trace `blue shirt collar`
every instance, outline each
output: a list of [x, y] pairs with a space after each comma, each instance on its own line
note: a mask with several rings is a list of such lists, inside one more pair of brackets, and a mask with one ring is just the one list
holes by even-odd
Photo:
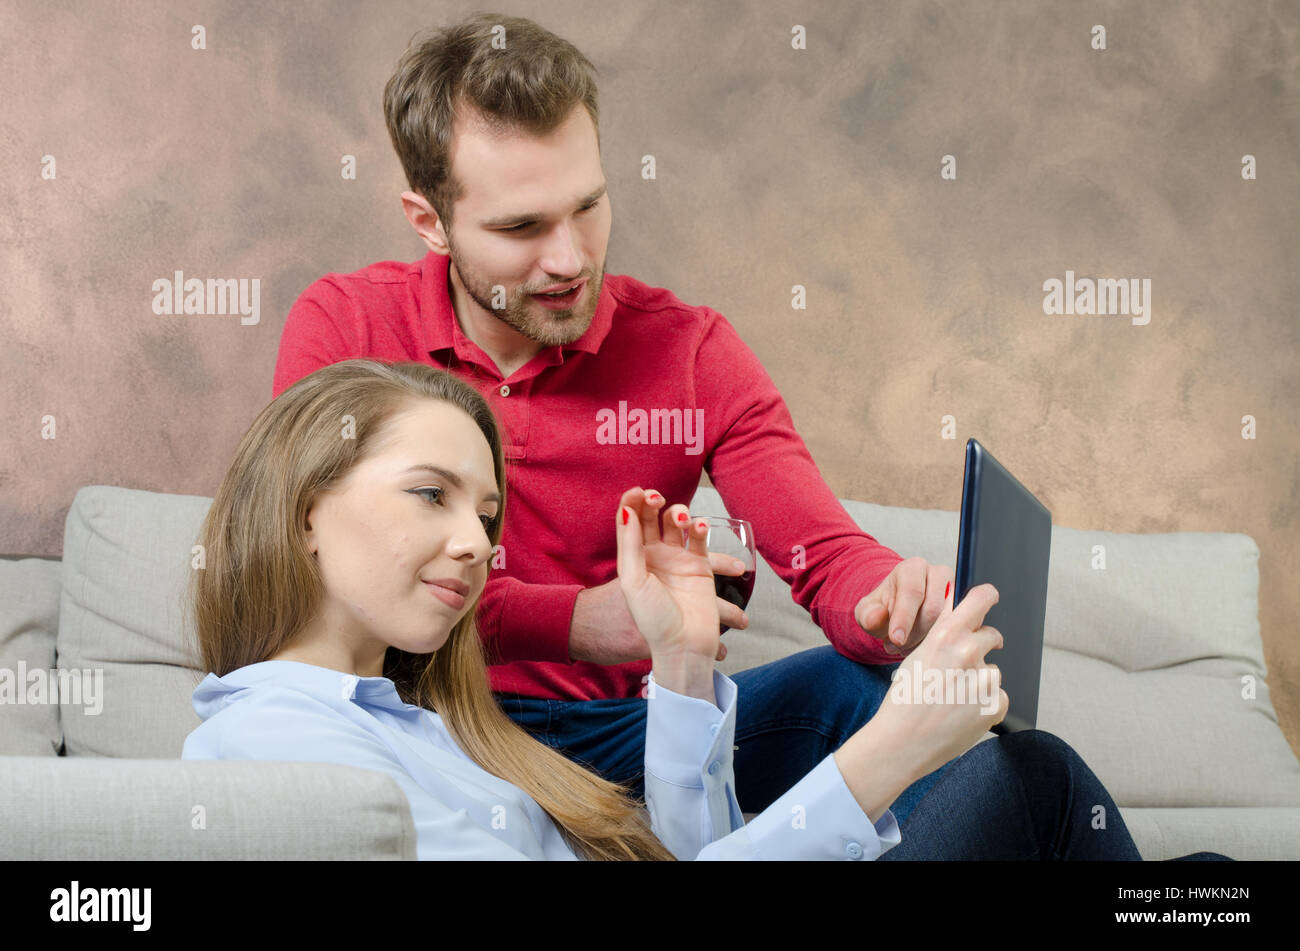
[[259, 686], [288, 686], [327, 700], [350, 700], [365, 706], [373, 706], [402, 711], [421, 709], [402, 701], [392, 680], [385, 677], [364, 677], [297, 661], [271, 660], [245, 666], [220, 677], [210, 672], [194, 691], [196, 710], [201, 703], [211, 711], [205, 715], [201, 709], [199, 714], [205, 719], [244, 689]]

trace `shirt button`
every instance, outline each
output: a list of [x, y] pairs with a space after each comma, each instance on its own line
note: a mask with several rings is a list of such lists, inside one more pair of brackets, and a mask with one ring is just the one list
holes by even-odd
[[715, 775], [719, 772], [720, 764], [716, 761], [709, 764], [708, 771], [709, 775]]
[[499, 392], [502, 397], [508, 397], [510, 394], [510, 389], [509, 385], [504, 384], [499, 388]]
[[710, 735], [716, 735], [720, 727], [716, 724], [711, 724], [709, 728]]
[[864, 851], [861, 845], [856, 842], [851, 842], [846, 845], [845, 850], [850, 859], [857, 860], [863, 857]]

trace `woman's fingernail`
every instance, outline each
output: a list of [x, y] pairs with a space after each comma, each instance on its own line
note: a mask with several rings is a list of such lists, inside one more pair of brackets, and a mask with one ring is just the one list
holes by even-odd
[[945, 587], [944, 598], [947, 599], [949, 595], [951, 588], [951, 582], [948, 582]]
[[624, 525], [628, 524], [630, 513], [629, 509], [625, 507], [621, 507], [622, 517], [622, 522]]
[[685, 513], [679, 513], [676, 520], [680, 523], [684, 523], [688, 520], [689, 516]]
[[647, 494], [647, 498], [653, 500], [662, 498], [659, 493], [652, 491]]

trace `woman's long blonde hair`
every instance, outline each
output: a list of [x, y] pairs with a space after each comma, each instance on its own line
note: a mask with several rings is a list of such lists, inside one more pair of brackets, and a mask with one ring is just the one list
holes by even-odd
[[[203, 666], [219, 676], [268, 659], [285, 647], [316, 613], [325, 593], [320, 572], [305, 543], [306, 514], [315, 498], [340, 482], [363, 457], [395, 414], [413, 401], [432, 399], [456, 405], [474, 420], [491, 448], [502, 507], [489, 533], [493, 546], [499, 542], [505, 509], [506, 482], [499, 430], [489, 406], [475, 389], [444, 371], [423, 364], [349, 360], [319, 369], [284, 391], [261, 412], [245, 436], [203, 522], [199, 543], [204, 546], [206, 569], [193, 572], [189, 602]], [[437, 711], [462, 750], [486, 771], [525, 790], [552, 818], [576, 855], [590, 859], [673, 859], [652, 833], [644, 807], [622, 786], [604, 780], [531, 737], [501, 710], [490, 691], [482, 645], [474, 622], [477, 600], [436, 653], [416, 655], [389, 647], [383, 673], [394, 681], [403, 701]], [[355, 438], [344, 438], [348, 426]]]

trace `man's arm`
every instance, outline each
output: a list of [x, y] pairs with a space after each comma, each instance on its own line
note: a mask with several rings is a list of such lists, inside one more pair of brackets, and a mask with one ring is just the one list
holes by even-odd
[[569, 663], [574, 659], [570, 655], [570, 629], [578, 594], [585, 589], [579, 584], [529, 584], [513, 578], [489, 576], [475, 617], [488, 664], [503, 664], [518, 661]]
[[882, 641], [866, 633], [853, 617], [856, 603], [879, 585], [903, 558], [859, 528], [824, 481], [794, 425], [786, 405], [761, 363], [722, 315], [710, 312], [713, 319], [706, 325], [695, 358], [696, 405], [705, 408], [705, 427], [712, 449], [705, 466], [730, 515], [752, 522], [758, 549], [776, 573], [791, 586], [792, 598], [811, 615], [840, 653], [864, 663], [894, 663], [900, 658], [886, 652]]

